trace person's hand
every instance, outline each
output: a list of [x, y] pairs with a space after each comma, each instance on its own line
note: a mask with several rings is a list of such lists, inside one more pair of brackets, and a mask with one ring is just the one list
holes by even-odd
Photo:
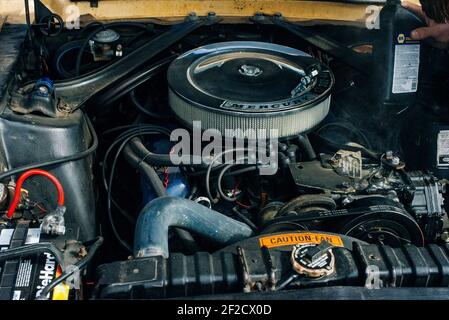
[[433, 40], [432, 43], [433, 46], [441, 49], [445, 49], [449, 47], [449, 23], [437, 23], [426, 15], [421, 6], [411, 3], [407, 1], [403, 1], [402, 4], [403, 7], [413, 12], [426, 22], [427, 27], [423, 27], [412, 31], [411, 35], [412, 39], [417, 40], [422, 40], [429, 39]]

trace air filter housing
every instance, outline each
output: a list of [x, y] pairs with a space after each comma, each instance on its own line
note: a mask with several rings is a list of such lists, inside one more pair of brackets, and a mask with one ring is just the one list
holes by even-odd
[[[243, 41], [241, 42], [227, 42], [208, 45], [189, 51], [173, 61], [168, 70], [169, 100], [172, 110], [184, 125], [192, 127], [194, 121], [201, 121], [201, 129], [217, 129], [225, 136], [231, 136], [239, 138], [256, 138], [258, 129], [277, 129], [277, 133], [267, 133], [278, 138], [293, 136], [309, 130], [321, 122], [329, 112], [330, 92], [334, 82], [334, 78], [330, 70], [315, 59], [301, 51], [284, 46], [268, 43]], [[227, 130], [234, 131], [231, 135]]]

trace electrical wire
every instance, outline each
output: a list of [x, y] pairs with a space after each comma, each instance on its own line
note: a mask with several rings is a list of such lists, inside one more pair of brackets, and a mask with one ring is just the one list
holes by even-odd
[[135, 128], [131, 128], [131, 129], [124, 132], [117, 137], [107, 150], [103, 159], [102, 173], [103, 177], [103, 184], [106, 190], [108, 189], [106, 177], [107, 165], [109, 157], [114, 148], [120, 143], [124, 140], [132, 137], [156, 134], [161, 134], [170, 135], [170, 131], [165, 128], [157, 126], [149, 125], [143, 125]]
[[[106, 152], [103, 162], [102, 175], [103, 173], [103, 183], [107, 192], [107, 205], [108, 217], [112, 231], [122, 247], [131, 252], [132, 252], [132, 248], [120, 235], [115, 225], [112, 213], [112, 206], [113, 202], [112, 193], [112, 184], [115, 172], [116, 163], [119, 156], [123, 149], [131, 139], [137, 136], [147, 135], [164, 134], [169, 135], [169, 131], [162, 127], [146, 125], [145, 126], [128, 130], [121, 134], [110, 146]], [[109, 180], [107, 177], [107, 165], [108, 159], [113, 149], [119, 145], [119, 146], [115, 155], [113, 161], [109, 175]], [[120, 213], [127, 212], [119, 207], [118, 204], [114, 205], [119, 208]]]
[[24, 256], [46, 251], [51, 253], [55, 258], [57, 262], [64, 271], [65, 269], [63, 253], [52, 243], [46, 242], [39, 243], [26, 245], [20, 247], [8, 249], [0, 251], [0, 260], [5, 260], [18, 258]]
[[100, 136], [105, 136], [120, 131], [128, 129], [133, 129], [141, 128], [147, 126], [147, 124], [143, 124], [139, 123], [140, 124], [135, 124], [119, 126], [106, 130], [100, 134], [102, 135]]
[[278, 291], [284, 289], [286, 287], [299, 277], [299, 275], [297, 274], [291, 274], [290, 276], [283, 280], [278, 284], [276, 285], [275, 290], [276, 291]]
[[256, 231], [258, 230], [258, 227], [249, 219], [244, 215], [236, 208], [234, 207], [232, 210], [233, 213], [245, 223], [253, 230]]
[[205, 183], [206, 193], [211, 202], [211, 203], [215, 204], [218, 203], [219, 199], [220, 198], [216, 198], [212, 197], [210, 187], [210, 176], [214, 163], [222, 157], [227, 154], [242, 151], [244, 152], [249, 150], [245, 148], [238, 148], [236, 149], [232, 149], [224, 151], [220, 153], [212, 159], [212, 160], [208, 166], [206, 173], [205, 179]]
[[221, 186], [222, 182], [222, 179], [225, 173], [233, 167], [237, 165], [238, 164], [228, 164], [221, 170], [218, 176], [217, 183], [217, 188], [220, 195], [223, 200], [225, 200], [229, 202], [234, 202], [238, 200], [239, 196], [229, 197], [225, 194]]
[[75, 264], [74, 267], [69, 270], [63, 272], [60, 276], [53, 280], [46, 286], [41, 290], [40, 295], [35, 300], [46, 300], [49, 293], [57, 286], [66, 280], [76, 272], [80, 272], [87, 268], [89, 264], [95, 255], [97, 251], [103, 243], [104, 239], [100, 236], [93, 240], [93, 244], [90, 247], [86, 256], [80, 261]]
[[135, 92], [135, 89], [130, 91], [129, 95], [132, 103], [138, 110], [147, 116], [151, 118], [163, 120], [169, 119], [171, 118], [169, 115], [167, 116], [150, 111], [147, 107], [149, 105], [150, 97], [148, 97], [148, 101], [145, 104], [145, 106], [141, 105], [141, 104], [137, 99]]
[[254, 171], [258, 169], [258, 167], [254, 165], [255, 166], [251, 166], [244, 168], [238, 169], [230, 172], [226, 172], [224, 175], [224, 177], [231, 176], [239, 175], [245, 173]]
[[[119, 234], [113, 221], [111, 204], [112, 188], [112, 184], [115, 172], [115, 170], [118, 158], [124, 148], [133, 137], [129, 137], [123, 141], [120, 145], [114, 157], [111, 168], [108, 185], [107, 194], [107, 203], [108, 215], [113, 232], [117, 239], [124, 248], [131, 252], [132, 252], [132, 248]], [[154, 134], [153, 132], [149, 134]]]
[[349, 123], [345, 122], [333, 122], [325, 124], [318, 129], [316, 131], [317, 134], [324, 129], [328, 127], [337, 127], [345, 130], [349, 130], [350, 132], [354, 133], [359, 136], [358, 137], [362, 139], [368, 148], [372, 149], [372, 146], [369, 140], [365, 134], [361, 130], [357, 128], [353, 125]]
[[10, 219], [12, 218], [17, 207], [19, 203], [21, 195], [21, 191], [23, 183], [30, 177], [36, 175], [42, 176], [46, 178], [52, 182], [56, 188], [58, 192], [58, 206], [64, 206], [64, 190], [59, 180], [53, 175], [47, 171], [39, 169], [33, 169], [27, 171], [20, 176], [16, 184], [14, 196], [10, 206], [7, 212], [7, 218]]
[[98, 146], [98, 138], [96, 134], [92, 124], [87, 116], [85, 116], [86, 121], [92, 138], [92, 142], [91, 146], [87, 149], [81, 152], [76, 153], [72, 155], [48, 161], [32, 163], [33, 164], [26, 165], [0, 173], [0, 180], [3, 180], [7, 178], [26, 171], [37, 168], [46, 168], [51, 167], [65, 163], [74, 161], [79, 160], [85, 158], [89, 156], [95, 152]]

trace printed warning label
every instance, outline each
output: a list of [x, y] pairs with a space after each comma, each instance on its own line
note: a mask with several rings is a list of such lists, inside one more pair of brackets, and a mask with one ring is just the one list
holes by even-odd
[[437, 142], [437, 166], [440, 167], [449, 167], [449, 130], [442, 130], [438, 133]]
[[259, 238], [260, 247], [274, 248], [275, 247], [288, 246], [300, 244], [319, 244], [323, 241], [326, 241], [335, 246], [342, 247], [344, 246], [343, 242], [340, 236], [332, 235], [328, 234], [314, 233], [291, 233], [287, 234], [272, 235], [268, 236]]
[[392, 91], [394, 94], [405, 93], [409, 93], [416, 92], [418, 87], [418, 83], [420, 59], [420, 44], [396, 44], [395, 49], [394, 70]]
[[33, 266], [32, 261], [29, 259], [25, 260], [22, 260], [19, 266], [19, 267], [17, 274], [15, 287], [26, 287], [30, 286], [31, 274]]

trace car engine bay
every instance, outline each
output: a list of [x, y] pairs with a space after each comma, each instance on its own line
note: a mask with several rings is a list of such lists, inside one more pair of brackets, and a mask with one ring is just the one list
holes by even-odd
[[77, 30], [64, 29], [62, 18], [51, 12], [40, 12], [39, 23], [28, 26], [5, 25], [0, 35], [4, 47], [0, 54], [4, 70], [0, 76], [0, 259], [1, 267], [0, 299], [154, 299], [210, 296], [232, 298], [232, 294], [271, 292], [340, 286], [371, 288], [449, 287], [449, 229], [447, 191], [449, 172], [448, 76], [441, 70], [447, 70], [449, 53], [409, 39], [408, 33], [423, 22], [398, 4], [389, 4], [380, 12], [380, 30], [370, 30], [359, 26], [293, 23], [279, 14], [271, 15], [257, 14], [243, 22], [226, 22], [212, 12], [207, 16], [190, 15], [183, 20], [166, 24], [144, 19], [132, 21], [90, 21]]

